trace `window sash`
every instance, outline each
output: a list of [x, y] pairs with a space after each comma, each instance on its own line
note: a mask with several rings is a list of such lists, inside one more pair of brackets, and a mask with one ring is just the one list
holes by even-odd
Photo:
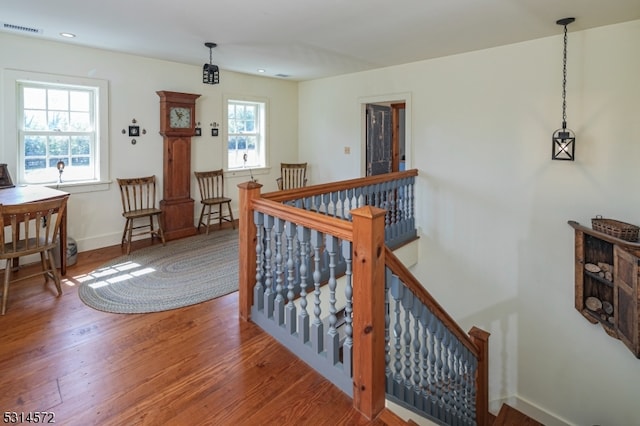
[[227, 103], [227, 167], [229, 170], [236, 169], [241, 169], [247, 167], [266, 167], [265, 148], [266, 138], [265, 132], [266, 124], [266, 102], [234, 100], [229, 99]]
[[[20, 123], [18, 127], [19, 139], [19, 156], [18, 171], [24, 183], [39, 184], [58, 182], [72, 182], [93, 181], [99, 179], [96, 153], [97, 133], [96, 129], [97, 87], [31, 82], [19, 82], [18, 87]], [[57, 167], [60, 161], [64, 162], [64, 169], [60, 171]], [[28, 94], [35, 95], [44, 95], [27, 99]], [[27, 120], [34, 125], [28, 127]]]

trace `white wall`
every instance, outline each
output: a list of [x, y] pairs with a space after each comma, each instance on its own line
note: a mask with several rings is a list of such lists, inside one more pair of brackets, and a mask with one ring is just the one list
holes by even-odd
[[[590, 325], [573, 307], [573, 231], [566, 223], [570, 218], [586, 224], [596, 214], [640, 224], [640, 197], [635, 196], [640, 154], [640, 57], [637, 46], [640, 39], [640, 21], [569, 34], [568, 93], [568, 124], [577, 134], [576, 163], [550, 161], [550, 137], [561, 124], [562, 36], [368, 72], [298, 84], [222, 71], [219, 87], [200, 84], [201, 67], [147, 59], [0, 33], [0, 67], [106, 79], [110, 84], [111, 178], [152, 173], [162, 176], [162, 158], [157, 89], [203, 94], [196, 105], [204, 136], [193, 139], [192, 170], [221, 167], [222, 139], [209, 137], [208, 122], [221, 122], [224, 92], [269, 97], [271, 105], [271, 162], [309, 161], [311, 184], [360, 176], [363, 164], [361, 104], [365, 99], [410, 99], [407, 110], [408, 167], [419, 168], [417, 203], [421, 259], [413, 271], [466, 330], [475, 324], [491, 332], [491, 399], [516, 397], [577, 425], [640, 425], [636, 406], [640, 388], [640, 363], [622, 343], [610, 337], [598, 326]], [[118, 243], [123, 226], [118, 190], [114, 185], [106, 192], [71, 195], [69, 231], [82, 250]], [[134, 146], [119, 132], [135, 118], [148, 133]], [[275, 189], [276, 168], [258, 177], [265, 191]], [[228, 178], [232, 197], [246, 175]], [[3, 138], [0, 147], [0, 163], [16, 161], [4, 156], [4, 144], [16, 142]], [[0, 111], [0, 135], [6, 135], [5, 114]], [[351, 154], [344, 154], [344, 146], [351, 147]], [[194, 180], [191, 195], [197, 199]]]
[[[0, 70], [16, 69], [109, 80], [110, 106], [111, 179], [156, 174], [160, 181], [159, 198], [162, 199], [162, 138], [159, 134], [159, 98], [155, 91], [165, 90], [201, 94], [196, 104], [197, 121], [201, 122], [204, 136], [192, 138], [192, 171], [221, 168], [224, 151], [222, 129], [219, 137], [212, 137], [209, 124], [213, 122], [221, 123], [223, 118], [223, 98], [225, 94], [254, 96], [268, 98], [270, 106], [270, 134], [271, 148], [269, 156], [273, 168], [255, 174], [265, 191], [277, 190], [275, 179], [279, 174], [279, 163], [297, 161], [297, 83], [230, 72], [221, 70], [221, 84], [213, 86], [202, 84], [202, 67], [150, 59], [112, 52], [0, 33]], [[90, 193], [72, 193], [69, 202], [69, 235], [76, 240], [80, 251], [119, 243], [124, 224], [118, 187], [116, 183], [109, 185], [109, 190]], [[16, 159], [5, 154], [6, 144], [15, 144], [14, 122], [7, 122], [5, 113], [0, 110], [0, 163], [7, 163], [14, 174]], [[227, 191], [234, 200], [233, 207], [237, 212], [237, 185], [249, 179], [247, 172], [226, 176]], [[137, 145], [132, 145], [129, 138], [121, 133], [135, 118], [147, 134], [137, 138]], [[193, 174], [191, 196], [196, 201], [194, 217], [200, 213], [199, 194]], [[203, 63], [207, 61], [207, 52], [203, 49]], [[0, 108], [8, 108], [3, 101]]]
[[[487, 50], [372, 71], [302, 83], [299, 90], [299, 160], [310, 162], [315, 183], [362, 176], [361, 100], [375, 97], [393, 99], [410, 94], [407, 167], [419, 169], [416, 215], [420, 231], [420, 262], [413, 270], [435, 297], [468, 330], [474, 324], [490, 332], [490, 399], [514, 398], [524, 405], [537, 406], [555, 416], [557, 423], [623, 425], [640, 424], [637, 400], [640, 393], [640, 362], [621, 342], [608, 336], [600, 326], [589, 324], [574, 308], [574, 233], [566, 222], [571, 219], [590, 225], [590, 218], [599, 214], [640, 225], [640, 199], [637, 190], [640, 150], [640, 20], [569, 34], [567, 104], [568, 125], [577, 133], [576, 162], [551, 161], [551, 136], [562, 122], [562, 35]], [[351, 154], [344, 154], [344, 146], [351, 147]]]

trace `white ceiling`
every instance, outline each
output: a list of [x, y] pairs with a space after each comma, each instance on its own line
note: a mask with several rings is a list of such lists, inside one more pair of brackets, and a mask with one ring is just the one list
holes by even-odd
[[[224, 69], [255, 75], [260, 67], [266, 71], [263, 75], [300, 81], [395, 65], [562, 34], [564, 28], [556, 24], [557, 19], [574, 16], [577, 20], [568, 26], [569, 32], [633, 20], [640, 19], [640, 0], [328, 0], [320, 1], [298, 0], [43, 0], [5, 0], [0, 6], [1, 31], [196, 65], [209, 62], [209, 49], [203, 45], [209, 41], [219, 44], [213, 51], [213, 62], [220, 67], [222, 82]], [[5, 28], [6, 24], [42, 30], [34, 35]], [[77, 34], [75, 39], [62, 39], [60, 31]]]

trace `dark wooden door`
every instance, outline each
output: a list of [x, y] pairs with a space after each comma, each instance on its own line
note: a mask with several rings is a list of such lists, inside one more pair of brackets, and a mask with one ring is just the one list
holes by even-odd
[[392, 123], [391, 108], [387, 106], [368, 104], [366, 108], [366, 172], [367, 176], [389, 173], [393, 171], [392, 156]]
[[631, 350], [638, 357], [640, 357], [639, 327], [638, 322], [638, 258], [614, 245], [614, 322], [618, 336]]

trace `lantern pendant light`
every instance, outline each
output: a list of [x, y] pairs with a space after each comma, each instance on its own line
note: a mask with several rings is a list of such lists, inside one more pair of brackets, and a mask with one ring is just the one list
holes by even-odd
[[573, 131], [567, 128], [566, 119], [566, 97], [567, 55], [567, 25], [575, 21], [574, 17], [559, 19], [556, 24], [564, 26], [564, 44], [563, 61], [562, 102], [562, 128], [555, 131], [552, 137], [552, 160], [565, 160], [574, 161], [575, 157], [575, 135]]
[[218, 45], [212, 42], [207, 42], [203, 44], [210, 50], [210, 59], [209, 64], [205, 63], [203, 67], [203, 84], [209, 84], [213, 85], [215, 84], [219, 84], [219, 66], [212, 64], [212, 49]]

